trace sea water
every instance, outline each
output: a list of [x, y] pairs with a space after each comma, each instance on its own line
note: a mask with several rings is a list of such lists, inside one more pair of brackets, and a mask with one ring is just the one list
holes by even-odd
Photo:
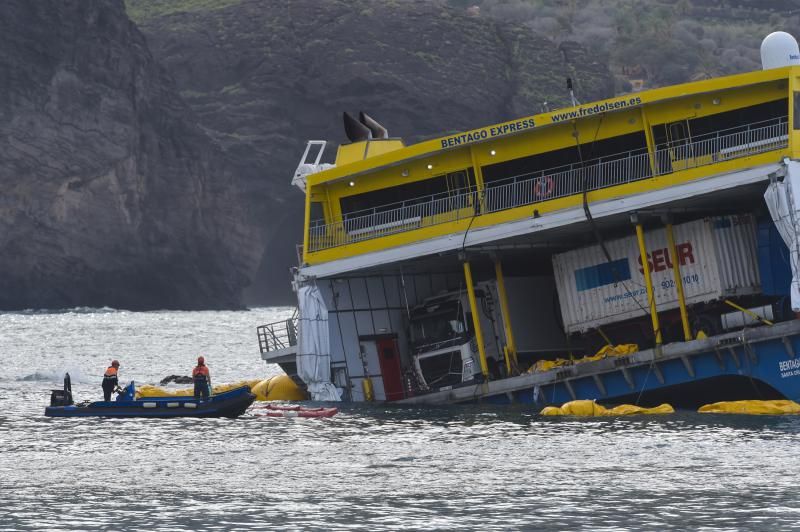
[[121, 361], [121, 381], [154, 384], [169, 374], [189, 375], [198, 354], [206, 357], [215, 383], [266, 377], [281, 371], [260, 361], [255, 326], [288, 317], [289, 309], [259, 309], [242, 312], [131, 312], [81, 309], [63, 312], [0, 313], [0, 530], [214, 530], [237, 529], [310, 530], [535, 530], [790, 529], [800, 525], [797, 452], [800, 447], [800, 417], [738, 417], [681, 412], [670, 416], [593, 419], [541, 418], [529, 407], [460, 406], [436, 408], [405, 408], [380, 405], [343, 405], [340, 415], [327, 419], [275, 419], [246, 415], [238, 419], [52, 419], [43, 417], [51, 389], [60, 387], [64, 371], [70, 371], [76, 400], [101, 399], [101, 375], [113, 357]]

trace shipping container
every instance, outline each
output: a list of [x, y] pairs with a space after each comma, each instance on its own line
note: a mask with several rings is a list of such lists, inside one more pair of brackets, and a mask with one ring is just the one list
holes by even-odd
[[[669, 250], [665, 228], [646, 232], [647, 261], [642, 261], [636, 236], [606, 242], [605, 246], [611, 258], [609, 263], [600, 245], [579, 249], [555, 255], [553, 261], [557, 289], [565, 330], [569, 333], [581, 332], [604, 325], [642, 316], [648, 314], [648, 303], [642, 265], [646, 263], [651, 273], [658, 311], [676, 309], [678, 305], [673, 269], [675, 258]], [[687, 305], [761, 292], [756, 245], [756, 226], [754, 217], [749, 214], [702, 219], [674, 226], [673, 231]]]

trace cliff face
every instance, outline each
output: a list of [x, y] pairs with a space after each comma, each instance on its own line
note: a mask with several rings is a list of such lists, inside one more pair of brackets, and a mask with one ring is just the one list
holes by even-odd
[[0, 309], [106, 306], [121, 308], [221, 308], [241, 305], [243, 288], [256, 281], [249, 302], [280, 303], [290, 301], [288, 266], [296, 263], [294, 244], [301, 240], [302, 194], [288, 183], [308, 138], [324, 138], [336, 142], [342, 140], [341, 111], [365, 110], [408, 142], [537, 112], [545, 100], [552, 106], [566, 103], [564, 77], [574, 75], [582, 100], [611, 95], [610, 73], [581, 47], [566, 43], [559, 47], [521, 27], [470, 16], [426, 0], [272, 0], [129, 0], [127, 8], [146, 36], [129, 20], [123, 0], [8, 0], [0, 3], [0, 294]]
[[[222, 2], [146, 0], [127, 0], [128, 12], [145, 34], [154, 56], [166, 67], [206, 132], [220, 143], [249, 192], [267, 253], [256, 283], [269, 282], [268, 296], [289, 285], [284, 266], [296, 263], [293, 245], [301, 240], [302, 194], [288, 185], [308, 138], [335, 141], [328, 153], [332, 158], [337, 142], [344, 140], [340, 112], [365, 110], [388, 128], [391, 136], [402, 136], [408, 142], [539, 112], [544, 101], [553, 107], [568, 103], [564, 78], [574, 76], [579, 97], [584, 101], [613, 95], [613, 80], [607, 68], [582, 47], [566, 42], [559, 47], [526, 28], [466, 14], [430, 0], [271, 0], [226, 0]], [[282, 206], [269, 209], [259, 208], [259, 203], [274, 197]]]
[[119, 308], [177, 308], [230, 307], [239, 305], [241, 288], [247, 284], [262, 250], [254, 241], [242, 195], [217, 146], [192, 122], [192, 113], [179, 96], [171, 79], [152, 57], [140, 32], [127, 17], [122, 0], [11, 0], [0, 2], [0, 259], [0, 309], [110, 305]]

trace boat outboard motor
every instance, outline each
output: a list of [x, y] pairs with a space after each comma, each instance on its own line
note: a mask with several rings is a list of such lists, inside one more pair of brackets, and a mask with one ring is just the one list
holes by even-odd
[[121, 393], [120, 392], [115, 400], [119, 402], [124, 401], [135, 401], [135, 385], [134, 381], [130, 381], [130, 383], [123, 389]]
[[64, 384], [63, 389], [59, 389], [51, 390], [51, 401], [50, 406], [68, 406], [74, 404], [71, 389], [71, 379], [69, 373], [65, 373]]
[[359, 114], [359, 121], [363, 124], [370, 129], [373, 139], [388, 139], [388, 130], [375, 120], [362, 111]]
[[345, 131], [348, 138], [351, 142], [358, 142], [372, 139], [372, 133], [370, 129], [348, 113], [344, 111], [343, 116]]

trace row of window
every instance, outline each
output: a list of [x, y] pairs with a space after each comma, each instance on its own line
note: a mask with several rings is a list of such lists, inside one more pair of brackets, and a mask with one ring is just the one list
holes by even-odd
[[[648, 152], [644, 130], [611, 138], [580, 143], [573, 146], [482, 167], [483, 180], [487, 189], [545, 174], [588, 167]], [[658, 159], [660, 173], [682, 169], [672, 164], [676, 159], [685, 158], [689, 155], [681, 155], [680, 148], [721, 132], [727, 135], [746, 131], [751, 124], [780, 120], [788, 114], [788, 98], [773, 101], [708, 116], [688, 119], [672, 123], [652, 126], [652, 132], [657, 150], [674, 150], [675, 156]], [[428, 179], [340, 198], [341, 211], [345, 220], [376, 213], [427, 203], [437, 199], [463, 195], [475, 182], [473, 170], [469, 169], [438, 176]], [[637, 165], [633, 171], [641, 175], [628, 176], [632, 179], [647, 177], [651, 171], [649, 165]], [[800, 95], [795, 94], [795, 106], [800, 110]], [[312, 220], [322, 218], [321, 212], [312, 213]], [[795, 113], [795, 128], [800, 129], [798, 113]], [[703, 155], [692, 152], [692, 157]]]

